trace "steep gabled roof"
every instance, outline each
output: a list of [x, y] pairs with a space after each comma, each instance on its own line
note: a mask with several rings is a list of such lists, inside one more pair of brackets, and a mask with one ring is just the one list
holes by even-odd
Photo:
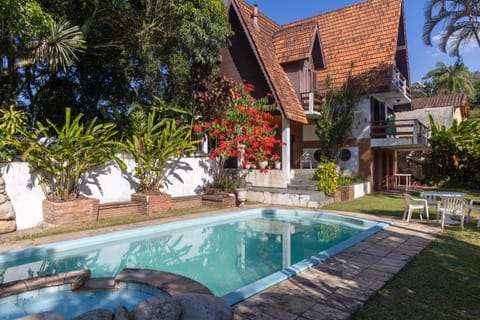
[[[303, 123], [307, 122], [304, 111], [297, 94], [281, 64], [307, 59], [311, 56], [313, 43], [319, 40], [322, 58], [315, 61], [321, 70], [317, 70], [318, 89], [325, 92], [328, 88], [326, 79], [329, 79], [329, 86], [340, 89], [349, 77], [360, 78], [364, 75], [375, 75], [369, 79], [369, 88], [385, 90], [391, 86], [394, 65], [400, 38], [404, 41], [404, 35], [399, 35], [404, 28], [403, 0], [370, 0], [330, 12], [281, 26], [261, 13], [258, 14], [258, 29], [252, 22], [253, 7], [242, 0], [229, 0], [227, 7], [235, 9], [253, 49], [266, 79], [276, 99], [280, 102], [285, 118]], [[408, 61], [404, 62], [408, 73]]]
[[463, 118], [469, 118], [469, 107], [468, 96], [465, 94], [458, 93], [460, 94], [439, 95], [431, 97], [412, 99], [411, 104], [413, 110], [423, 109], [428, 108], [433, 108], [449, 106], [457, 108], [461, 108], [461, 113]]
[[272, 93], [279, 102], [284, 114], [285, 118], [302, 123], [308, 123], [304, 111], [304, 110], [290, 81], [287, 75], [279, 63], [276, 56], [273, 41], [273, 36], [275, 32], [279, 31], [281, 27], [263, 14], [259, 13], [258, 20], [258, 29], [257, 31], [251, 22], [251, 18], [253, 7], [241, 0], [231, 0], [227, 6], [233, 6], [237, 11], [240, 19], [250, 39], [255, 50], [266, 77], [271, 85]]
[[318, 31], [317, 24], [314, 22], [306, 22], [306, 23], [280, 29], [280, 30], [275, 33], [273, 38], [277, 60], [281, 64], [301, 60], [308, 59], [311, 54], [313, 40]]
[[379, 88], [390, 85], [397, 47], [397, 43], [400, 23], [404, 23], [401, 19], [403, 0], [369, 0], [364, 2], [285, 25], [282, 28], [290, 28], [309, 23], [314, 23], [318, 24], [326, 68], [317, 73], [320, 84], [319, 89], [328, 77], [332, 86], [338, 88], [342, 86], [351, 70], [353, 78], [367, 73], [379, 71], [384, 77], [376, 81]]

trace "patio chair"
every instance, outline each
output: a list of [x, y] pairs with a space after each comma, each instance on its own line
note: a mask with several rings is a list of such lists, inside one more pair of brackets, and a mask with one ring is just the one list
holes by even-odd
[[[468, 207], [467, 223], [470, 222], [470, 216], [472, 211], [475, 211], [480, 213], [480, 200], [470, 200]], [[477, 223], [477, 227], [480, 227], [480, 218], [479, 218]]]
[[[427, 200], [413, 197], [409, 194], [408, 193], [404, 193], [405, 201], [405, 208], [403, 216], [403, 220], [410, 221], [412, 214], [414, 210], [422, 210], [425, 214], [428, 222], [429, 220], [429, 216], [428, 205]], [[422, 220], [422, 212], [419, 213], [420, 217], [421, 222]]]
[[306, 165], [311, 169], [312, 169], [312, 160], [309, 152], [303, 152], [300, 159], [300, 169], [303, 169], [305, 164]]
[[450, 216], [460, 216], [460, 222], [461, 228], [463, 231], [464, 227], [465, 213], [468, 207], [468, 203], [464, 198], [456, 197], [442, 197], [438, 205], [437, 218], [438, 222], [438, 215], [441, 214], [441, 226], [443, 231], [445, 223], [450, 224], [458, 224], [458, 222], [450, 219]]

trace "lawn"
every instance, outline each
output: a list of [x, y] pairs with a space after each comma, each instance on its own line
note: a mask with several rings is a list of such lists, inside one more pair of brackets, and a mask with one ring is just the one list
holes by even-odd
[[[371, 300], [355, 315], [353, 319], [420, 319], [424, 320], [435, 319], [480, 319], [480, 229], [476, 228], [476, 215], [463, 231], [458, 227], [449, 227], [408, 265], [381, 289], [376, 297]], [[402, 216], [404, 202], [403, 197], [391, 195], [369, 195], [355, 200], [337, 203], [324, 207], [327, 209], [368, 213], [376, 215]], [[478, 198], [478, 193], [467, 191], [471, 197]]]

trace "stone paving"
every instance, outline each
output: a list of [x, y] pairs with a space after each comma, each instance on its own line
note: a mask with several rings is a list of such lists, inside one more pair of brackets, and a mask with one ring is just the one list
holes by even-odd
[[[412, 221], [408, 224], [402, 221], [389, 218], [382, 218], [383, 221], [391, 221], [393, 225], [318, 265], [302, 272], [295, 276], [257, 294], [237, 304], [233, 308], [236, 320], [258, 319], [273, 320], [301, 320], [348, 319], [388, 281], [407, 264], [439, 234], [440, 229], [437, 223], [419, 223]], [[350, 214], [353, 215], [373, 219], [370, 215]]]
[[[353, 213], [347, 214], [364, 218], [392, 222], [391, 226], [320, 264], [302, 272], [295, 276], [261, 292], [233, 306], [235, 320], [259, 319], [272, 320], [311, 320], [334, 319], [348, 319], [390, 279], [406, 265], [436, 237], [441, 231], [439, 225], [435, 223], [419, 223], [416, 219], [408, 223], [398, 219]], [[9, 238], [0, 236], [1, 241], [0, 252], [48, 243], [77, 238], [129, 228], [140, 227], [144, 225], [152, 225], [151, 221], [133, 225], [115, 227], [99, 230], [93, 230], [58, 236], [33, 240], [14, 241], [12, 236]], [[232, 208], [211, 213], [162, 220], [157, 223], [162, 223], [232, 211]], [[249, 206], [243, 209], [253, 208]]]

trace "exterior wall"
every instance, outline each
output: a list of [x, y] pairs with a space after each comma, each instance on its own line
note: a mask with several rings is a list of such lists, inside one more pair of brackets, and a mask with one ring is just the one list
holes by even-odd
[[370, 139], [370, 123], [371, 121], [370, 98], [368, 97], [359, 101], [355, 109], [354, 113], [354, 117], [352, 125], [352, 137], [355, 139]]
[[[16, 213], [17, 229], [24, 229], [36, 226], [43, 221], [42, 206], [44, 195], [37, 181], [33, 181], [27, 162], [15, 162], [8, 164], [3, 164], [0, 168], [5, 181], [6, 189]], [[134, 182], [130, 179], [128, 174], [122, 173], [116, 165], [111, 164], [91, 172], [87, 180], [81, 187], [81, 192], [88, 197], [99, 199], [101, 204], [116, 202], [130, 201], [131, 195], [134, 191]], [[210, 164], [207, 158], [201, 157], [197, 158], [181, 158], [175, 162], [175, 171], [173, 175], [173, 165], [168, 175], [164, 191], [173, 197], [190, 196], [200, 194], [206, 184], [212, 180], [210, 173]], [[133, 160], [124, 159], [128, 167], [127, 172], [132, 172], [134, 167]]]
[[454, 109], [453, 115], [453, 119], [457, 120], [458, 123], [462, 122], [464, 120], [462, 116], [461, 109], [460, 107], [456, 107], [452, 109]]
[[271, 92], [267, 81], [264, 76], [256, 56], [252, 49], [249, 41], [243, 29], [240, 21], [235, 11], [232, 6], [229, 12], [229, 19], [234, 35], [230, 38], [231, 42], [231, 46], [228, 48], [228, 53], [226, 53], [227, 50], [223, 50], [219, 73], [235, 80], [235, 82], [240, 83], [244, 80], [255, 87], [255, 91], [252, 93], [255, 98], [259, 98], [264, 97]]

